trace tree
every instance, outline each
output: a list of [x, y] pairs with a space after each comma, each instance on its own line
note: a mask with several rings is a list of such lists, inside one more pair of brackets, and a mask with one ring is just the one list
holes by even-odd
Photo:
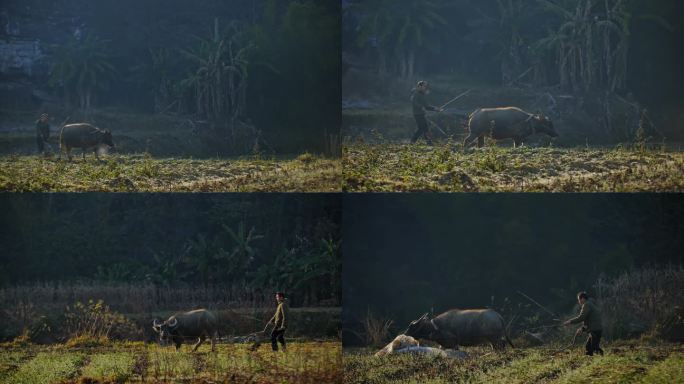
[[249, 54], [254, 47], [247, 39], [243, 24], [239, 22], [232, 22], [222, 37], [219, 32], [218, 19], [215, 19], [214, 34], [212, 39], [197, 38], [199, 42], [195, 50], [180, 49], [180, 52], [194, 64], [193, 69], [181, 83], [184, 88], [191, 89], [194, 93], [195, 106], [197, 114], [214, 122], [227, 122], [231, 127], [231, 133], [234, 139], [235, 122], [243, 113], [246, 106], [246, 94], [249, 64]]
[[[404, 1], [382, 0], [372, 0], [359, 3], [360, 11], [363, 15], [359, 27], [358, 44], [362, 47], [371, 44], [377, 48], [378, 56], [378, 68], [381, 73], [388, 71], [396, 73], [403, 79], [412, 80], [416, 71], [417, 57], [416, 52], [429, 47], [434, 48], [436, 40], [430, 36], [430, 32], [435, 32], [441, 27], [446, 25], [446, 21], [440, 14], [445, 5], [439, 0], [408, 0]], [[395, 60], [396, 64], [392, 65], [391, 60]]]
[[224, 251], [218, 254], [218, 258], [221, 260], [223, 269], [225, 269], [225, 273], [228, 278], [244, 280], [248, 268], [251, 262], [255, 259], [256, 250], [251, 243], [264, 237], [257, 234], [254, 227], [247, 231], [244, 222], [240, 222], [236, 231], [223, 223], [222, 227], [234, 244], [232, 250], [228, 252]]
[[561, 88], [576, 91], [588, 91], [596, 86], [613, 92], [617, 89], [623, 89], [626, 84], [628, 43], [629, 39], [629, 23], [631, 14], [628, 2], [620, 0], [605, 0], [600, 8], [597, 0], [563, 0], [559, 1], [545, 0], [537, 0], [543, 8], [562, 19], [557, 31], [549, 31], [548, 36], [537, 41], [536, 46], [556, 51], [559, 79]]
[[62, 87], [68, 105], [74, 97], [78, 100], [78, 104], [87, 117], [89, 115], [93, 97], [99, 92], [107, 90], [110, 84], [119, 75], [111, 62], [112, 57], [109, 53], [108, 46], [109, 41], [100, 39], [92, 35], [87, 35], [83, 41], [74, 38], [65, 44], [56, 48], [55, 59], [56, 63], [51, 71], [49, 83], [53, 86], [58, 85]]
[[192, 269], [192, 273], [198, 275], [201, 282], [205, 289], [207, 288], [215, 276], [216, 261], [221, 258], [225, 252], [218, 243], [216, 239], [208, 240], [204, 234], [198, 234], [195, 239], [188, 240], [183, 260], [186, 265]]

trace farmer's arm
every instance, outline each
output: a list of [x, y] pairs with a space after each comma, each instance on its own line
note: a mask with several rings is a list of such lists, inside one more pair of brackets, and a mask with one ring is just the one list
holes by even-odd
[[582, 306], [580, 313], [577, 317], [572, 318], [566, 321], [566, 324], [574, 324], [582, 322], [586, 319], [589, 313], [589, 306], [585, 304], [585, 305]]
[[426, 110], [431, 111], [440, 111], [442, 110], [438, 107], [431, 105], [427, 102], [426, 98], [424, 98], [422, 99], [423, 103], [423, 106]]
[[281, 311], [282, 319], [281, 328], [284, 329], [286, 328], [286, 314], [287, 312], [284, 307], [285, 305], [284, 303], [282, 307], [281, 306]]
[[430, 105], [427, 101], [427, 97], [423, 94], [421, 94], [418, 99], [419, 104], [426, 110], [429, 111], [440, 111], [440, 108]]

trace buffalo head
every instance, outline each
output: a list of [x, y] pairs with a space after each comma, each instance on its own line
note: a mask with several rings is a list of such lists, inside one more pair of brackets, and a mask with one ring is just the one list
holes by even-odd
[[173, 317], [163, 322], [161, 322], [154, 318], [153, 325], [153, 330], [159, 334], [161, 343], [165, 344], [171, 341], [175, 331], [178, 326], [178, 320], [174, 317]]
[[111, 131], [107, 130], [105, 130], [103, 135], [102, 142], [110, 147], [115, 147], [112, 136]]
[[436, 331], [437, 329], [432, 320], [426, 312], [425, 314], [418, 319], [411, 322], [406, 330], [404, 334], [418, 339], [423, 338], [430, 338], [430, 335]]
[[532, 116], [532, 124], [536, 133], [542, 133], [554, 138], [559, 136], [554, 127], [553, 123], [551, 119], [541, 113]]

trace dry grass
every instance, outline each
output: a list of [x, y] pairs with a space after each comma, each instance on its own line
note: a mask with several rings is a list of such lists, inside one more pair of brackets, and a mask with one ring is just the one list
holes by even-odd
[[384, 318], [371, 312], [370, 308], [362, 320], [363, 331], [358, 334], [359, 338], [362, 339], [367, 346], [378, 347], [384, 344], [390, 336], [390, 329], [393, 323], [393, 320]]
[[668, 266], [670, 267], [650, 267], [628, 272], [611, 279], [599, 279], [595, 286], [595, 293], [602, 307], [605, 335], [614, 339], [636, 336], [645, 332], [650, 336], [673, 337], [677, 334], [681, 335], [684, 328], [684, 267]]
[[448, 143], [435, 147], [401, 144], [351, 144], [343, 148], [343, 190], [352, 192], [433, 191], [456, 192], [580, 192], [684, 191], [684, 152], [670, 152], [649, 150], [605, 149], [507, 148], [492, 146], [464, 151], [458, 146]]
[[464, 360], [430, 356], [392, 355], [381, 357], [373, 357], [374, 350], [345, 350], [344, 357], [345, 382], [350, 383], [549, 383], [635, 383], [639, 382], [664, 383], [680, 382], [684, 371], [684, 348], [679, 344], [663, 344], [655, 346], [646, 346], [632, 341], [631, 343], [605, 344], [606, 356], [584, 357], [581, 345], [572, 349], [560, 350], [556, 347], [517, 349], [508, 349], [502, 353], [494, 353], [488, 348], [473, 347], [465, 349], [471, 357]]
[[50, 283], [34, 283], [17, 285], [0, 288], [0, 303], [7, 313], [17, 322], [27, 324], [37, 316], [37, 310], [44, 312], [62, 311], [66, 306], [79, 302], [86, 303], [91, 299], [102, 300], [118, 312], [133, 313], [158, 311], [162, 308], [175, 307], [192, 307], [200, 303], [207, 306], [236, 308], [249, 307], [264, 307], [273, 305], [273, 300], [270, 294], [258, 294], [244, 287], [222, 286], [210, 286], [202, 288], [178, 284], [171, 286], [158, 286], [151, 283], [68, 283], [52, 282]]

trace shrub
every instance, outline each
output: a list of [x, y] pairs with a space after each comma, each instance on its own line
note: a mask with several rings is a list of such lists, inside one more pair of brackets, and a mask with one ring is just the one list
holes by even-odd
[[612, 279], [600, 278], [596, 285], [596, 294], [601, 304], [604, 324], [604, 330], [607, 336], [613, 339], [634, 337], [649, 331], [661, 336], [666, 336], [682, 325], [682, 317], [681, 308], [684, 308], [684, 296], [680, 293], [684, 291], [684, 267], [650, 267], [625, 273]]
[[373, 313], [369, 309], [362, 321], [363, 331], [357, 334], [364, 342], [366, 346], [375, 347], [380, 347], [386, 342], [390, 333], [390, 328], [393, 324], [393, 320], [387, 319]]
[[78, 301], [74, 306], [67, 306], [65, 316], [65, 326], [69, 336], [73, 339], [81, 337], [91, 340], [94, 339], [99, 341], [110, 338], [117, 339], [123, 339], [134, 338], [140, 334], [140, 331], [135, 324], [122, 315], [113, 311], [101, 300], [94, 302], [91, 298], [86, 305]]

